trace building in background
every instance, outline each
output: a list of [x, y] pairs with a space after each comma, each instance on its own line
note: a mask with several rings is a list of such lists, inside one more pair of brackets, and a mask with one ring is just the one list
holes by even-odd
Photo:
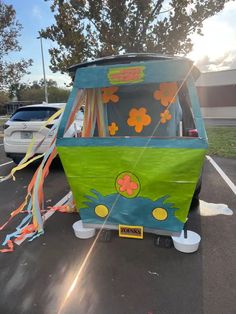
[[214, 72], [210, 72], [202, 73], [196, 83], [200, 100], [202, 112], [204, 119], [236, 119], [236, 69], [229, 70]]

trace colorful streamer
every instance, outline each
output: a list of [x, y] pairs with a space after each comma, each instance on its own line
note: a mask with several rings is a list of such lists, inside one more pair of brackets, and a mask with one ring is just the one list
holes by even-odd
[[[43, 228], [44, 223], [42, 215], [45, 212], [44, 207], [44, 195], [43, 188], [44, 182], [49, 172], [49, 168], [53, 160], [57, 154], [55, 143], [59, 125], [59, 121], [57, 121], [51, 130], [55, 132], [55, 135], [47, 152], [38, 156], [34, 156], [37, 149], [47, 137], [44, 137], [36, 146], [34, 136], [23, 159], [17, 166], [13, 168], [8, 176], [0, 179], [3, 181], [12, 177], [15, 181], [15, 173], [18, 171], [23, 169], [31, 163], [36, 160], [43, 157], [41, 163], [34, 174], [27, 188], [27, 194], [22, 204], [15, 210], [11, 213], [9, 219], [0, 227], [0, 231], [4, 229], [16, 215], [27, 212], [26, 215], [13, 233], [7, 235], [3, 243], [9, 247], [5, 249], [0, 250], [0, 252], [12, 252], [14, 247], [14, 242], [27, 238], [31, 241], [45, 232]], [[85, 105], [85, 111], [82, 135], [84, 137], [90, 137], [94, 135], [95, 128], [97, 123], [98, 136], [102, 137], [109, 136], [108, 131], [108, 127], [107, 108], [102, 99], [101, 89], [88, 89], [87, 91], [79, 90], [73, 102], [73, 107], [67, 122], [66, 130], [70, 127], [75, 119], [76, 113], [80, 110], [81, 106]], [[62, 206], [52, 207], [49, 209], [62, 212], [73, 212], [75, 209], [75, 204], [66, 204]], [[63, 109], [61, 109], [48, 119], [42, 127], [42, 128], [49, 124], [63, 113]]]
[[103, 103], [103, 101], [102, 94], [100, 89], [90, 89], [86, 90], [86, 102], [84, 120], [84, 125], [82, 135], [82, 137], [92, 137], [94, 134], [95, 128], [97, 123], [98, 136], [100, 137], [104, 137], [109, 136], [108, 127], [107, 109], [107, 105]]
[[[38, 159], [39, 159], [44, 156], [44, 154], [38, 155], [34, 157], [36, 151], [44, 141], [47, 137], [45, 135], [37, 145], [35, 145], [35, 139], [34, 135], [29, 145], [26, 153], [24, 157], [18, 165], [11, 170], [10, 174], [4, 177], [0, 177], [0, 183], [9, 179], [12, 177], [15, 182], [15, 178], [14, 174], [18, 171], [21, 170], [26, 167], [30, 164]], [[39, 132], [47, 125], [51, 123], [54, 120], [61, 115], [64, 109], [63, 108], [59, 110], [48, 119], [40, 129]], [[58, 127], [58, 120], [54, 125], [51, 130], [51, 132], [55, 131]]]
[[[15, 172], [21, 170], [34, 161], [42, 157], [43, 158], [41, 163], [35, 172], [27, 188], [27, 194], [22, 204], [15, 210], [11, 213], [9, 218], [0, 228], [1, 232], [13, 218], [20, 213], [26, 212], [27, 214], [16, 228], [14, 232], [6, 236], [2, 244], [9, 247], [1, 250], [2, 253], [13, 252], [14, 248], [14, 242], [27, 238], [31, 241], [37, 237], [44, 233], [43, 225], [44, 223], [42, 213], [45, 212], [44, 207], [44, 195], [43, 188], [44, 182], [49, 172], [50, 165], [57, 154], [55, 143], [56, 143], [56, 137], [59, 125], [57, 121], [51, 130], [56, 131], [49, 148], [45, 154], [33, 157], [37, 148], [43, 141], [46, 137], [36, 146], [34, 146], [35, 142], [35, 138], [32, 139], [25, 156], [18, 166], [12, 169], [9, 175], [1, 179], [1, 182], [12, 177], [15, 181]], [[68, 120], [67, 130], [73, 122], [78, 111], [84, 103], [84, 93], [81, 91], [78, 95], [73, 109]], [[66, 204], [66, 205], [54, 208], [52, 209], [62, 212], [73, 212], [74, 208]], [[45, 123], [43, 127], [50, 123], [64, 111], [61, 109], [48, 119]], [[27, 205], [26, 211], [24, 210]]]

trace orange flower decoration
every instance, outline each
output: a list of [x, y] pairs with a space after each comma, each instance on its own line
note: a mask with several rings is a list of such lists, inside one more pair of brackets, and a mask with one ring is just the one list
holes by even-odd
[[120, 187], [119, 190], [121, 192], [126, 192], [130, 197], [134, 192], [134, 191], [138, 189], [138, 185], [137, 183], [132, 181], [130, 176], [128, 175], [124, 175], [123, 178], [118, 179], [117, 182]]
[[151, 117], [147, 114], [145, 113], [147, 112], [146, 108], [142, 108], [138, 109], [134, 108], [130, 110], [129, 115], [127, 122], [129, 126], [135, 126], [135, 130], [138, 134], [139, 133], [143, 130], [143, 127], [149, 125], [151, 122]]
[[112, 87], [106, 87], [101, 89], [102, 93], [102, 97], [103, 103], [107, 104], [110, 101], [116, 103], [119, 101], [119, 96], [118, 96], [114, 94], [118, 91], [118, 87], [114, 86], [110, 86]]
[[160, 83], [160, 89], [155, 91], [153, 95], [156, 100], [160, 100], [161, 104], [166, 107], [167, 106], [171, 103], [174, 103], [176, 100], [176, 96], [178, 88], [176, 83], [174, 82], [170, 83]]
[[171, 120], [172, 116], [169, 112], [169, 110], [166, 110], [162, 113], [160, 113], [161, 121], [162, 124], [166, 123], [168, 120]]
[[115, 132], [119, 130], [119, 129], [115, 122], [112, 122], [110, 126], [108, 126], [110, 136], [111, 135], [115, 135], [117, 133]]

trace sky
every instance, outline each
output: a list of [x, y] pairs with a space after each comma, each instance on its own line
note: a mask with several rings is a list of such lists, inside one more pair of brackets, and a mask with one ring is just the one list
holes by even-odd
[[[194, 46], [192, 52], [188, 55], [195, 63], [202, 72], [232, 69], [236, 69], [236, 1], [231, 1], [225, 5], [224, 10], [204, 22], [203, 31], [204, 36], [192, 35]], [[31, 82], [34, 80], [39, 80], [43, 77], [42, 62], [40, 46], [40, 42], [37, 38], [39, 30], [54, 23], [54, 17], [50, 10], [50, 5], [51, 1], [37, 0], [3, 0], [7, 4], [12, 4], [16, 11], [17, 18], [23, 27], [19, 41], [22, 48], [21, 52], [17, 53], [13, 53], [9, 55], [9, 59], [13, 61], [20, 58], [28, 59], [32, 58], [34, 62], [32, 67], [30, 68], [31, 74], [24, 77], [24, 82]], [[70, 82], [68, 74], [52, 73], [49, 68], [50, 58], [48, 51], [54, 45], [51, 41], [43, 39], [43, 46], [46, 74], [46, 78], [57, 81], [58, 85], [63, 87]]]

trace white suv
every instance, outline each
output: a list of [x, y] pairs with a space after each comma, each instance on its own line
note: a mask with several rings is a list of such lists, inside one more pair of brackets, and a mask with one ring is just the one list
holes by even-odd
[[[55, 123], [61, 118], [61, 116], [53, 121], [48, 125], [44, 127], [45, 122], [55, 113], [60, 109], [65, 107], [65, 103], [61, 104], [46, 104], [42, 104], [25, 106], [16, 110], [8, 121], [4, 124], [4, 149], [7, 157], [11, 158], [15, 163], [19, 163], [24, 156], [33, 137], [35, 138], [35, 147], [46, 135], [45, 139], [35, 152], [37, 154], [43, 154], [48, 148], [56, 131], [50, 130]], [[65, 136], [68, 137], [78, 136], [81, 130], [83, 122], [83, 113], [80, 111], [77, 115], [76, 120], [66, 132]]]

